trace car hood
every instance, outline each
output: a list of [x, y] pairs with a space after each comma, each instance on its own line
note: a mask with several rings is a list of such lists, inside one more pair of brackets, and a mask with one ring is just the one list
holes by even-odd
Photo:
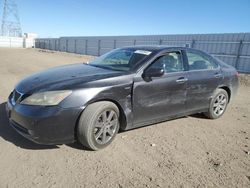
[[[19, 82], [16, 86], [16, 90], [24, 94], [46, 91], [58, 90], [75, 89], [84, 87], [84, 86], [97, 81], [113, 77], [121, 76], [127, 73], [124, 72], [111, 70], [92, 66], [80, 63], [82, 64], [79, 64], [68, 65], [52, 68], [42, 72], [34, 74], [26, 78]], [[93, 84], [92, 87], [96, 87]]]

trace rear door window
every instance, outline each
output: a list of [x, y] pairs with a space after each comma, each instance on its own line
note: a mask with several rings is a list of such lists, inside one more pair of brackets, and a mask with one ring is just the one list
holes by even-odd
[[188, 52], [186, 53], [187, 55], [189, 67], [189, 70], [209, 70], [216, 69], [218, 66], [219, 65], [210, 58], [204, 54], [193, 52]]

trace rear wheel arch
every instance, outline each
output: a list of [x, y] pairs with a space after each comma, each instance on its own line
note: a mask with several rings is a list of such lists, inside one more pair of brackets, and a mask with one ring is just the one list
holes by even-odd
[[207, 112], [204, 112], [204, 115], [210, 119], [216, 119], [222, 116], [226, 110], [228, 102], [229, 102], [229, 98], [228, 91], [226, 91], [226, 89], [219, 87], [214, 91], [213, 97], [212, 95], [209, 105], [209, 107]]
[[227, 86], [220, 86], [219, 89], [222, 89], [226, 91], [228, 95], [228, 102], [230, 102], [231, 96], [231, 91], [229, 87]]

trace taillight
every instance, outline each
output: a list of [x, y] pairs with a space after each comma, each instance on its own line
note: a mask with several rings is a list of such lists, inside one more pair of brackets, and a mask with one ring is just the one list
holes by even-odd
[[239, 74], [237, 70], [236, 72], [236, 76], [239, 77]]

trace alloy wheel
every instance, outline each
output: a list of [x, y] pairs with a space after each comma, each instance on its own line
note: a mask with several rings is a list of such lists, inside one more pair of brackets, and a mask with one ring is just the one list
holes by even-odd
[[216, 116], [220, 116], [225, 110], [227, 103], [227, 99], [225, 95], [223, 94], [219, 94], [216, 98], [213, 104], [213, 112]]
[[113, 110], [109, 109], [111, 110], [106, 110], [101, 113], [97, 119], [95, 123], [94, 130], [94, 136], [97, 143], [102, 145], [107, 143], [114, 135], [118, 126], [118, 118], [117, 113]]

